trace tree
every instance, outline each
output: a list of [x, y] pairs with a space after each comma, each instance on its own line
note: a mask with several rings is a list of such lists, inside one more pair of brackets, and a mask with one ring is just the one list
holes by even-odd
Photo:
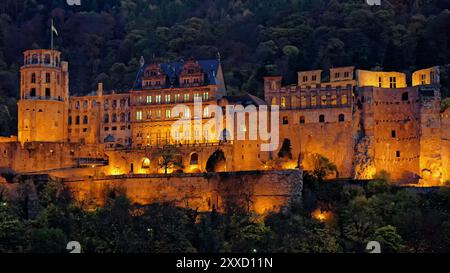
[[161, 148], [158, 148], [154, 155], [157, 160], [158, 160], [158, 167], [164, 169], [164, 173], [167, 174], [169, 169], [179, 168], [183, 168], [183, 167], [180, 154], [181, 154], [180, 149], [175, 146], [171, 145], [166, 146]]
[[403, 251], [404, 249], [403, 241], [401, 237], [397, 232], [396, 228], [390, 225], [386, 225], [388, 226], [381, 227], [375, 230], [375, 233], [371, 240], [372, 241], [376, 241], [380, 243], [381, 247], [381, 251], [384, 253], [398, 253]]
[[327, 158], [319, 154], [314, 154], [310, 157], [312, 158], [313, 166], [313, 174], [319, 181], [323, 181], [323, 179], [330, 175], [334, 172], [335, 173], [337, 172], [337, 168], [335, 164], [334, 164]]

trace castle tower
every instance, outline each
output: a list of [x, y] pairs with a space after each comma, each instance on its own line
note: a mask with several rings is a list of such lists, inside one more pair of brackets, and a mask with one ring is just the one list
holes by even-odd
[[69, 95], [68, 88], [68, 63], [60, 61], [61, 52], [54, 50], [39, 49], [37, 50], [29, 50], [24, 52], [24, 65], [20, 68], [21, 76], [21, 83], [20, 98], [18, 104], [18, 141], [22, 143], [27, 142], [62, 142], [67, 141], [68, 135], [68, 127], [67, 129]]

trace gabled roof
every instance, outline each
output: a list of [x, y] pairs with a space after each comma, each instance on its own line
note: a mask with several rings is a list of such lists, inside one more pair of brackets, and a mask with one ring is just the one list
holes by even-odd
[[[171, 62], [159, 64], [159, 66], [167, 76], [167, 81], [165, 87], [174, 87], [179, 86], [179, 76], [182, 70], [185, 63], [183, 60], [178, 62]], [[205, 74], [205, 85], [213, 85], [218, 84], [217, 79], [217, 75], [219, 71], [220, 64], [219, 60], [213, 59], [208, 59], [206, 60], [199, 60], [197, 61]], [[141, 68], [138, 73], [137, 79], [133, 89], [138, 89], [142, 88], [142, 77], [144, 72], [149, 65], [145, 63]]]

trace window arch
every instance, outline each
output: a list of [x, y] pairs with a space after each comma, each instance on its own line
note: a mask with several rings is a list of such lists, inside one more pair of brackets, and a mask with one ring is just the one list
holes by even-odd
[[76, 124], [79, 125], [80, 123], [80, 116], [76, 116]]
[[277, 100], [274, 96], [271, 100], [271, 105], [277, 105]]
[[120, 116], [120, 122], [125, 122], [126, 120], [126, 118], [125, 113], [121, 113]]
[[69, 116], [68, 120], [68, 124], [71, 125], [72, 125], [72, 116]]
[[345, 120], [345, 115], [343, 114], [339, 114], [338, 121], [340, 122], [344, 122]]
[[142, 161], [142, 166], [141, 164], [142, 169], [146, 169], [150, 168], [150, 159], [148, 158], [144, 158]]
[[88, 124], [88, 117], [86, 114], [83, 118], [83, 124]]
[[104, 123], [109, 123], [109, 114], [104, 114], [104, 115], [103, 119]]
[[281, 106], [282, 108], [286, 108], [286, 98], [285, 97], [281, 97]]
[[190, 165], [198, 165], [199, 159], [199, 157], [197, 153], [193, 153], [190, 158]]
[[112, 122], [115, 122], [113, 123], [117, 122], [117, 115], [115, 112], [112, 116]]
[[324, 123], [325, 121], [325, 114], [324, 116], [323, 114], [319, 116], [319, 121], [320, 123]]

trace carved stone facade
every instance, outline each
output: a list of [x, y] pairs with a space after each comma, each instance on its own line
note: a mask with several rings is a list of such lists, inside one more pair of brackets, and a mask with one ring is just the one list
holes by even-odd
[[[449, 179], [450, 121], [449, 112], [440, 113], [439, 71], [437, 67], [416, 71], [412, 76], [412, 82], [409, 87], [404, 73], [356, 70], [352, 67], [333, 68], [328, 71], [315, 70], [299, 72], [297, 85], [283, 86], [281, 77], [266, 77], [264, 83], [265, 101], [248, 94], [244, 96], [227, 96], [220, 60], [196, 60], [192, 58], [179, 62], [143, 65], [138, 72], [138, 80], [131, 91], [126, 93], [105, 92], [100, 82], [97, 91], [85, 96], [68, 96], [68, 63], [60, 61], [60, 53], [52, 50], [32, 50], [26, 52], [24, 65], [21, 69], [21, 91], [19, 103], [19, 138], [0, 138], [0, 167], [7, 167], [20, 172], [37, 172], [57, 174], [61, 177], [103, 177], [111, 175], [144, 174], [148, 175], [162, 173], [157, 151], [162, 147], [176, 146], [183, 165], [170, 171], [189, 173], [206, 172], [208, 159], [216, 152], [222, 152], [225, 159], [220, 171], [244, 171], [301, 168], [307, 170], [314, 168], [313, 156], [318, 154], [323, 155], [337, 166], [336, 176], [343, 178], [372, 179], [380, 171], [388, 171], [393, 181], [429, 185], [441, 185]], [[279, 145], [275, 151], [261, 151], [261, 145], [268, 143], [259, 136], [252, 141], [249, 129], [260, 124], [250, 118], [249, 108], [245, 108], [246, 121], [230, 125], [223, 120], [225, 129], [216, 136], [208, 125], [230, 106], [250, 106], [257, 110], [266, 107], [279, 106]], [[278, 151], [285, 140], [290, 140], [292, 157], [278, 162]], [[179, 128], [173, 125], [184, 118], [199, 122], [201, 127]], [[200, 110], [194, 107], [199, 99], [202, 103]], [[246, 139], [237, 139], [238, 134], [246, 135]], [[179, 104], [183, 104], [183, 108], [177, 109]]]

